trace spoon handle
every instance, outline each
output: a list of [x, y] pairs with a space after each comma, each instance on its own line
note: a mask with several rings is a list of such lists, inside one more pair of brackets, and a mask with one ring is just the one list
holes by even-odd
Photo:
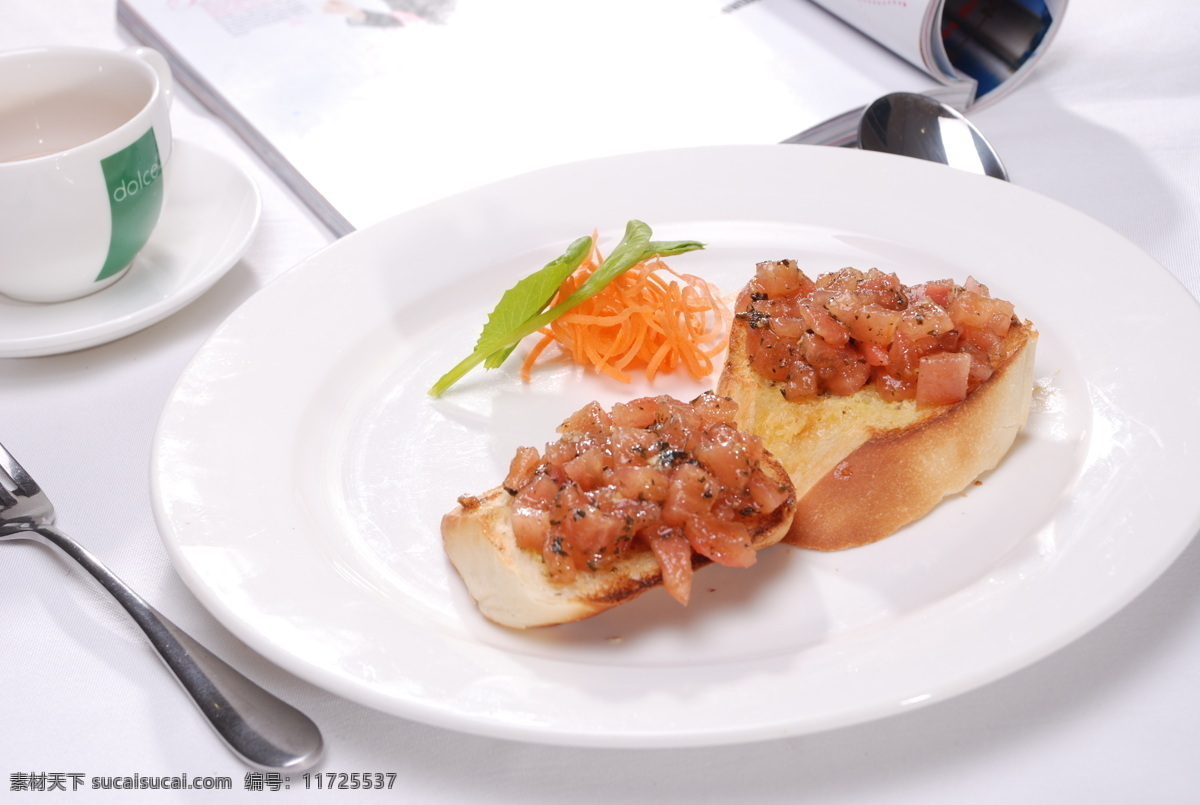
[[849, 147], [858, 145], [859, 123], [866, 106], [855, 108], [817, 124], [783, 141], [783, 144], [792, 144]]
[[299, 770], [310, 767], [318, 761], [323, 749], [323, 740], [318, 728], [307, 716], [260, 687], [223, 661], [158, 612], [81, 545], [57, 528], [46, 525], [23, 528], [5, 535], [17, 538], [25, 537], [52, 547], [77, 563], [116, 599], [142, 630], [156, 651], [212, 726], [233, 752], [253, 767], [264, 770]]

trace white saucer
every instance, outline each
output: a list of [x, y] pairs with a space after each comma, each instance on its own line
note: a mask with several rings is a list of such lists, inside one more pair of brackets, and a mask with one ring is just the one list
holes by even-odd
[[22, 302], [0, 295], [0, 357], [26, 357], [68, 352], [105, 343], [136, 332], [173, 314], [204, 293], [239, 260], [245, 251], [260, 220], [261, 193], [248, 175], [224, 158], [191, 143], [175, 141], [172, 162], [172, 173], [161, 218], [152, 236], [126, 275], [108, 288], [78, 299], [48, 304]]

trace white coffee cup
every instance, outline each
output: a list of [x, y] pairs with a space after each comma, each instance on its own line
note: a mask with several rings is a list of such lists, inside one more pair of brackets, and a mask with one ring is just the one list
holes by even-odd
[[158, 52], [141, 47], [118, 52], [91, 48], [45, 47], [0, 53], [0, 293], [27, 302], [55, 302], [80, 297], [106, 287], [122, 277], [151, 234], [161, 212], [172, 143], [169, 115], [172, 85], [169, 66]]

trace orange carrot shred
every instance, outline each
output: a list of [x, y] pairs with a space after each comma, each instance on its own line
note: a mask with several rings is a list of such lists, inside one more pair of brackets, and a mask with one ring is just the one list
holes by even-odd
[[[543, 336], [528, 354], [521, 367], [521, 377], [528, 382], [535, 365], [552, 343], [578, 364], [587, 366], [624, 383], [632, 382], [631, 371], [641, 369], [648, 380], [683, 366], [693, 378], [700, 379], [715, 371], [713, 359], [723, 351], [732, 316], [715, 287], [699, 277], [677, 273], [656, 257], [638, 264], [614, 279], [599, 293], [553, 321], [540, 331]], [[590, 257], [561, 286], [551, 304], [558, 304], [580, 286], [602, 262], [601, 253], [594, 246]]]

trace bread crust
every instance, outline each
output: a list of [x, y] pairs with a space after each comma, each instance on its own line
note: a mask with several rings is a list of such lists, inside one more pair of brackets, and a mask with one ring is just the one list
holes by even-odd
[[825, 551], [842, 550], [876, 542], [930, 512], [945, 496], [958, 493], [1001, 461], [1026, 423], [1031, 405], [1037, 332], [1029, 322], [1015, 323], [1004, 340], [1011, 353], [991, 377], [958, 404], [918, 408], [914, 401], [888, 402], [869, 386], [848, 397], [825, 395], [795, 403], [785, 400], [777, 387], [751, 369], [747, 351], [748, 326], [736, 321], [731, 335], [729, 353], [716, 390], [738, 402], [737, 425], [762, 437], [765, 446], [784, 464], [796, 489], [798, 504], [786, 542], [794, 546]]
[[[511, 523], [512, 495], [499, 486], [477, 497], [464, 497], [456, 508], [442, 517], [441, 528], [445, 550], [482, 614], [496, 624], [519, 629], [568, 623], [592, 617], [662, 584], [662, 569], [650, 548], [629, 555], [598, 571], [581, 570], [573, 582], [564, 586], [551, 581], [540, 555], [517, 546]], [[781, 541], [789, 531], [796, 504], [794, 492], [768, 519], [760, 523], [751, 535], [753, 549], [760, 550]], [[781, 462], [765, 454], [759, 464], [773, 477], [787, 484], [788, 475]], [[692, 565], [696, 570], [712, 563], [706, 558], [693, 552]]]

